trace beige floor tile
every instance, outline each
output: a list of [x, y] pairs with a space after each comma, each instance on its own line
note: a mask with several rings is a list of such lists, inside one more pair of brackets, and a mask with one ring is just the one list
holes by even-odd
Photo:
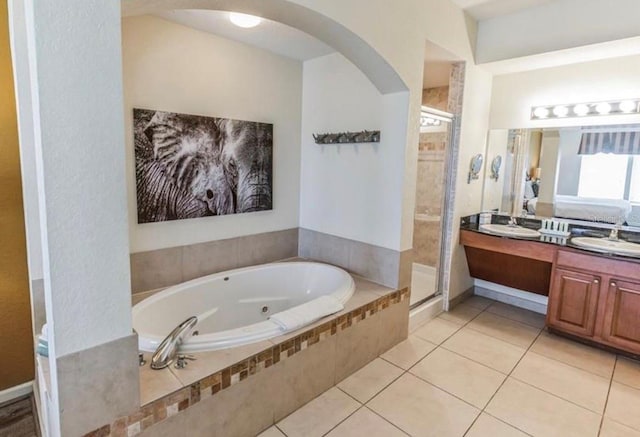
[[381, 355], [382, 358], [406, 370], [408, 369], [438, 346], [414, 335], [411, 335], [408, 339], [400, 343], [388, 351]]
[[614, 368], [616, 357], [615, 355], [592, 347], [545, 332], [543, 332], [532, 346], [530, 350], [534, 352], [579, 368], [606, 378], [610, 378]]
[[613, 377], [614, 381], [630, 386], [637, 389], [640, 389], [640, 362], [638, 361], [619, 356], [617, 360]]
[[365, 403], [373, 397], [402, 374], [403, 370], [394, 365], [380, 358], [378, 358], [373, 361], [341, 382], [337, 386], [342, 390], [359, 401]]
[[410, 374], [405, 374], [388, 387], [368, 403], [368, 407], [410, 435], [425, 437], [459, 437], [463, 435], [478, 415], [480, 411], [432, 385], [425, 382]]
[[414, 331], [412, 334], [422, 339], [435, 344], [440, 344], [461, 328], [461, 325], [439, 318], [435, 318]]
[[600, 437], [640, 437], [640, 432], [605, 417], [603, 421], [601, 430]]
[[468, 299], [463, 302], [464, 303], [479, 308], [483, 310], [485, 309], [495, 302], [495, 301], [492, 300], [481, 296], [475, 295]]
[[486, 311], [500, 316], [526, 324], [539, 329], [545, 328], [545, 315], [537, 313], [521, 308], [505, 304], [500, 302], [497, 302], [488, 307]]
[[506, 377], [501, 373], [442, 348], [438, 348], [417, 364], [410, 369], [411, 373], [481, 409], [485, 407], [488, 402], [498, 389]]
[[635, 429], [636, 431], [640, 431], [640, 390], [621, 384], [617, 382], [613, 382], [611, 386], [606, 409], [605, 416], [619, 423]]
[[443, 347], [506, 374], [510, 373], [520, 359], [525, 353], [526, 349], [511, 344], [466, 327], [456, 333], [441, 345]]
[[483, 310], [477, 307], [470, 305], [466, 303], [463, 303], [456, 306], [453, 310], [446, 312], [441, 313], [439, 317], [452, 322], [462, 325], [464, 325], [479, 315]]
[[405, 433], [370, 410], [366, 407], [363, 407], [331, 431], [326, 437], [360, 437], [364, 436], [369, 437], [407, 437]]
[[591, 410], [599, 414], [603, 414], [608, 393], [610, 380], [591, 373], [560, 362], [529, 351], [520, 362], [511, 375], [512, 377]]
[[535, 437], [597, 437], [599, 429], [601, 416], [576, 405], [509, 377], [489, 404], [486, 411], [493, 416]]
[[257, 436], [258, 437], [286, 437], [286, 435], [279, 430], [276, 426], [272, 426]]
[[322, 436], [350, 415], [360, 407], [359, 403], [338, 389], [334, 387], [324, 393], [299, 409], [278, 423], [278, 428], [282, 430], [288, 437], [307, 437]]
[[511, 426], [485, 413], [482, 413], [465, 436], [466, 437], [526, 437], [528, 435]]
[[484, 312], [477, 317], [467, 325], [468, 327], [484, 333], [491, 336], [523, 348], [528, 348], [538, 335], [541, 330], [494, 314]]

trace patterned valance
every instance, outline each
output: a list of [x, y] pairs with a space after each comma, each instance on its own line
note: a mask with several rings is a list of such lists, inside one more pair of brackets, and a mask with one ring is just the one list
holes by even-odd
[[640, 155], [640, 127], [636, 125], [625, 129], [620, 127], [612, 128], [600, 127], [596, 129], [592, 128], [583, 131], [579, 152], [580, 155], [592, 155], [600, 153], [607, 153], [623, 155]]

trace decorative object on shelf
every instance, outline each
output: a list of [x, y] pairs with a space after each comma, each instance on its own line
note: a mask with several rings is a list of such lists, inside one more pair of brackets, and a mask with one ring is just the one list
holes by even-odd
[[210, 117], [142, 109], [134, 109], [133, 115], [138, 223], [146, 223], [268, 210], [272, 210], [272, 186], [273, 124]]
[[490, 177], [496, 181], [498, 181], [500, 172], [500, 170], [502, 163], [502, 159], [501, 155], [497, 155], [493, 160], [491, 166], [491, 175]]
[[365, 130], [360, 132], [348, 132], [334, 133], [312, 134], [316, 144], [343, 144], [366, 143], [380, 143], [380, 131], [369, 131]]
[[470, 184], [472, 180], [476, 180], [479, 179], [479, 174], [483, 164], [483, 154], [476, 154], [471, 160], [470, 168], [468, 176], [468, 184]]
[[639, 114], [640, 112], [640, 98], [603, 102], [595, 102], [571, 104], [546, 105], [531, 107], [531, 120], [584, 117]]

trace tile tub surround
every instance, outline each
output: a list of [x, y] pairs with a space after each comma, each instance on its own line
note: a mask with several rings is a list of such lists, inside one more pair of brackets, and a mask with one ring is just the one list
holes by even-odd
[[144, 252], [132, 253], [130, 257], [132, 288], [132, 293], [137, 293], [178, 284], [192, 279], [227, 270], [276, 261], [294, 257], [298, 255], [298, 228], [257, 234]]
[[413, 260], [413, 250], [398, 251], [311, 230], [300, 227], [299, 232], [298, 256], [338, 266], [363, 277], [386, 286], [399, 289], [410, 286], [411, 274], [411, 264]]
[[[111, 423], [93, 431], [85, 436], [122, 436], [143, 434], [156, 435], [177, 427], [187, 417], [196, 416], [200, 425], [190, 429], [203, 429], [202, 421], [208, 421], [209, 430], [214, 426], [226, 435], [246, 435], [257, 434], [354, 372], [407, 337], [409, 289], [395, 290], [356, 277], [356, 292], [347, 304], [345, 310], [302, 329], [267, 341], [226, 350], [196, 354], [198, 360], [190, 363], [186, 370], [172, 368], [154, 372], [146, 366], [140, 369], [142, 407], [131, 414], [120, 417]], [[205, 406], [229, 403], [252, 404], [256, 410], [265, 411], [249, 421], [255, 424], [255, 429], [247, 427], [248, 418], [233, 414], [231, 409], [224, 417]], [[273, 380], [282, 381], [283, 386], [274, 387], [270, 390], [257, 390], [258, 387], [271, 386]], [[232, 390], [243, 399], [228, 399]], [[273, 391], [281, 394], [274, 399]], [[262, 404], [255, 405], [257, 396]]]

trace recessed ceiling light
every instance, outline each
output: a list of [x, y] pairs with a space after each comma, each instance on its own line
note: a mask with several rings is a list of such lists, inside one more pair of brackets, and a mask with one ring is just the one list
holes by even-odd
[[252, 28], [260, 24], [262, 20], [262, 18], [252, 15], [233, 12], [229, 12], [229, 17], [230, 21], [237, 26], [244, 28]]
[[540, 118], [547, 118], [549, 115], [549, 111], [547, 108], [543, 107], [539, 107], [535, 109], [534, 112], [535, 117]]
[[578, 116], [584, 116], [588, 114], [590, 109], [588, 105], [586, 104], [578, 104], [574, 106], [573, 112]]
[[638, 107], [638, 103], [634, 101], [628, 100], [626, 101], [622, 101], [619, 105], [620, 110], [625, 113], [630, 113], [636, 111]]
[[609, 103], [603, 102], [605, 103], [600, 103], [596, 105], [596, 110], [599, 114], [604, 115], [608, 114], [612, 111], [612, 107]]

